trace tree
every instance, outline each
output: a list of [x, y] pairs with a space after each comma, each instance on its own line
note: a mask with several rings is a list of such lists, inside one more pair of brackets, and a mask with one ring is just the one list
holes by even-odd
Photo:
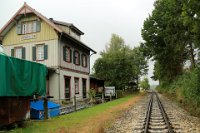
[[150, 86], [148, 78], [144, 78], [140, 83], [140, 87], [145, 90], [147, 90], [151, 87]]
[[189, 50], [185, 47], [188, 45], [188, 37], [186, 33], [186, 28], [182, 20], [182, 11], [183, 3], [179, 0], [158, 0], [154, 3], [155, 8], [152, 13], [144, 22], [143, 28], [142, 31], [142, 36], [145, 41], [142, 45], [142, 50], [146, 57], [151, 58], [156, 61], [156, 65], [158, 69], [156, 71], [156, 76], [160, 81], [169, 83], [175, 79], [178, 75], [182, 74], [183, 66], [184, 63], [188, 57]]
[[122, 89], [132, 81], [136, 79], [141, 75], [145, 74], [147, 71], [147, 62], [144, 57], [143, 55], [138, 48], [131, 49], [129, 46], [125, 45], [124, 40], [119, 36], [115, 34], [113, 34], [110, 41], [111, 42], [106, 45], [106, 49], [102, 52], [101, 53], [101, 57], [96, 60], [93, 67], [95, 77], [103, 79], [107, 82], [104, 83], [107, 85], [111, 85], [116, 86], [117, 89]]

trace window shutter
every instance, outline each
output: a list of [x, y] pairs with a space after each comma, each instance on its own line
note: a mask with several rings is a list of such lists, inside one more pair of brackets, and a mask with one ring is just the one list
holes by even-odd
[[83, 61], [84, 54], [81, 54], [81, 62], [82, 66], [84, 66]]
[[36, 46], [32, 47], [32, 60], [35, 61], [36, 59], [36, 47], [34, 47]]
[[11, 56], [14, 57], [14, 49], [11, 49]]
[[89, 56], [85, 55], [86, 62], [85, 67], [87, 67], [88, 63], [87, 64], [88, 57]]
[[22, 26], [20, 22], [16, 27], [16, 31], [18, 35], [21, 34], [22, 34]]
[[48, 45], [44, 45], [44, 60], [47, 60], [48, 58]]
[[72, 61], [72, 49], [70, 49], [70, 64]]
[[40, 32], [41, 28], [41, 21], [36, 21], [36, 32]]
[[66, 61], [66, 47], [63, 47], [63, 60]]
[[80, 66], [80, 53], [78, 53], [78, 63]]
[[74, 49], [73, 54], [73, 63], [76, 64], [75, 51]]
[[22, 50], [22, 59], [25, 59], [25, 53], [26, 55], [25, 51], [25, 47], [23, 47]]

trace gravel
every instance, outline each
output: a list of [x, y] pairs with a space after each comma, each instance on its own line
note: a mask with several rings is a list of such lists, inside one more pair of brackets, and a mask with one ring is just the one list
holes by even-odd
[[[148, 95], [149, 94], [145, 95], [143, 99], [141, 99], [138, 103], [133, 106], [128, 110], [124, 111], [124, 112], [121, 117], [114, 121], [114, 122], [111, 127], [110, 127], [106, 129], [105, 130], [106, 133], [133, 133], [137, 132], [137, 129], [139, 129], [143, 127], [144, 126], [140, 124], [144, 121], [146, 113], [147, 107], [149, 100], [150, 96]], [[171, 123], [176, 132], [185, 133], [200, 133], [200, 119], [199, 119], [196, 117], [190, 115], [176, 104], [169, 99], [159, 94], [160, 99], [168, 116]]]

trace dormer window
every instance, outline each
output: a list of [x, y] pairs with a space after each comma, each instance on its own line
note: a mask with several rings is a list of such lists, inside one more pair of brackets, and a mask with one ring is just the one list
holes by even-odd
[[35, 21], [29, 21], [23, 22], [17, 25], [17, 34], [27, 34], [32, 33], [39, 32], [41, 28], [41, 24], [40, 21], [39, 21], [33, 20]]

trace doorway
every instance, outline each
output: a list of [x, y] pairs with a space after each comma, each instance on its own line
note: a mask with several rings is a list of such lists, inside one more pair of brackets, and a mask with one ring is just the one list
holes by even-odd
[[86, 82], [87, 80], [86, 79], [82, 79], [82, 85], [83, 89], [82, 87], [83, 94], [83, 98], [86, 98]]
[[71, 86], [70, 80], [71, 82], [71, 77], [66, 77], [65, 75], [64, 79], [65, 77], [65, 99], [69, 101], [70, 99], [70, 92], [71, 94], [70, 90]]

